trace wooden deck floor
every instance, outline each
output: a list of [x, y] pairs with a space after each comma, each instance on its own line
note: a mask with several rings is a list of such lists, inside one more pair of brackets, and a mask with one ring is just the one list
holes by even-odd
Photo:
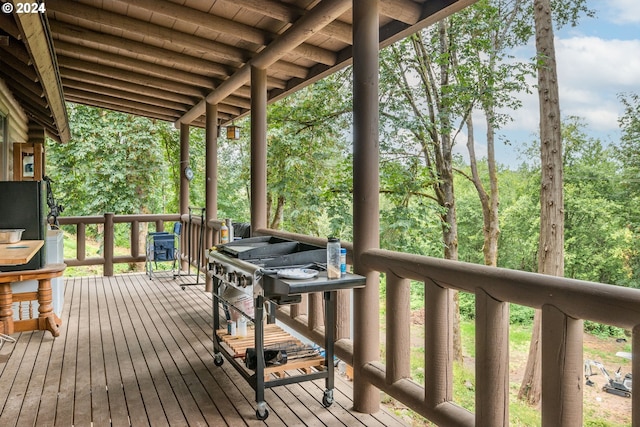
[[49, 332], [30, 332], [12, 335], [18, 342], [4, 344], [0, 350], [0, 426], [198, 426], [386, 426], [406, 426], [386, 411], [371, 415], [352, 412], [352, 384], [336, 375], [335, 403], [327, 409], [321, 405], [324, 381], [320, 380], [272, 388], [265, 392], [270, 414], [266, 421], [257, 421], [255, 414], [254, 391], [229, 363], [217, 368], [213, 363], [212, 344], [211, 297], [199, 286], [187, 286], [183, 291], [172, 278], [150, 281], [144, 273], [109, 277], [66, 278], [65, 300], [60, 337], [54, 339]]

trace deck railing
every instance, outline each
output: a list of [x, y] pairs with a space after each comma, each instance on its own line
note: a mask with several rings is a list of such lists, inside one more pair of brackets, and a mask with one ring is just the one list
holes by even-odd
[[[542, 426], [583, 426], [583, 319], [626, 329], [632, 332], [632, 373], [640, 375], [640, 290], [525, 272], [497, 268], [376, 249], [365, 252], [360, 262], [381, 273], [386, 281], [386, 313], [394, 313], [386, 317], [385, 360], [371, 360], [357, 370], [359, 381], [367, 381], [433, 422], [449, 426], [509, 426], [509, 302], [542, 310]], [[60, 224], [77, 226], [78, 251], [75, 259], [64, 260], [69, 265], [105, 265], [105, 275], [113, 274], [113, 264], [120, 262], [143, 262], [146, 256], [139, 253], [139, 225], [145, 222], [154, 223], [157, 231], [163, 230], [164, 222], [181, 220], [186, 231], [183, 235], [181, 258], [206, 270], [205, 253], [197, 259], [201, 221], [178, 215], [106, 215], [102, 217], [60, 217]], [[476, 338], [475, 413], [460, 407], [453, 400], [453, 294], [454, 290], [475, 294]], [[323, 300], [320, 295], [311, 294], [298, 305], [278, 307], [278, 320], [320, 345], [324, 342]], [[425, 296], [424, 339], [424, 387], [410, 378], [410, 281], [423, 283]], [[351, 291], [342, 291], [338, 296], [338, 310], [336, 326], [336, 356], [352, 365], [355, 343], [352, 331]], [[87, 224], [104, 224], [104, 257], [85, 258], [85, 229]], [[131, 228], [131, 253], [127, 256], [113, 256], [113, 226], [118, 223], [129, 223]], [[327, 244], [325, 239], [272, 230], [258, 230], [259, 234], [273, 235], [319, 245]], [[205, 248], [215, 240], [223, 221], [209, 220], [205, 233]], [[640, 392], [632, 395], [632, 427], [640, 427]], [[342, 243], [348, 250], [347, 263], [351, 263], [352, 245]]]
[[[467, 427], [509, 426], [509, 302], [542, 310], [542, 427], [583, 426], [583, 388], [585, 383], [583, 357], [583, 319], [626, 329], [632, 331], [632, 374], [640, 375], [640, 290], [610, 285], [446, 260], [376, 249], [365, 252], [361, 260], [366, 266], [384, 274], [386, 285], [386, 317], [385, 360], [372, 360], [360, 369], [361, 379], [367, 381], [438, 425]], [[476, 338], [475, 414], [457, 405], [453, 402], [453, 294], [454, 290], [475, 294]], [[410, 378], [410, 284], [413, 279], [424, 284], [424, 387]], [[318, 343], [323, 343], [323, 326], [321, 322], [322, 298], [311, 296], [299, 306], [281, 307], [279, 320]], [[350, 333], [349, 292], [339, 296], [336, 356], [352, 364], [355, 343]], [[263, 233], [317, 244], [327, 243], [324, 239], [270, 230], [259, 230]], [[640, 392], [632, 395], [632, 427], [640, 427]], [[352, 254], [351, 246], [347, 244], [349, 260]]]
[[[69, 266], [103, 266], [103, 276], [110, 276], [114, 275], [114, 264], [145, 262], [146, 258], [144, 240], [146, 233], [142, 230], [153, 231], [165, 231], [165, 224], [178, 221], [182, 222], [182, 230], [180, 244], [181, 251], [180, 258], [184, 264], [183, 269], [189, 265], [197, 267], [199, 262], [202, 272], [206, 271], [206, 262], [205, 245], [216, 231], [220, 229], [222, 222], [214, 220], [208, 222], [208, 226], [204, 231], [201, 219], [196, 216], [173, 214], [157, 214], [115, 215], [111, 213], [107, 213], [102, 216], [86, 216], [58, 217], [61, 226], [75, 226], [76, 236], [76, 253], [75, 258], [65, 258], [65, 263]], [[115, 224], [129, 224], [129, 239], [128, 243], [129, 255], [115, 255]], [[87, 257], [87, 226], [98, 226], [95, 236], [101, 243], [101, 256], [95, 256]], [[204, 244], [199, 244], [202, 231]]]

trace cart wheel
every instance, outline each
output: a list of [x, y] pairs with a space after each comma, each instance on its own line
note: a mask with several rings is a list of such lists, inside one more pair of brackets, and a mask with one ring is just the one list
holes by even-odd
[[328, 407], [331, 406], [334, 401], [333, 394], [333, 390], [325, 390], [322, 402], [324, 407]]
[[256, 411], [256, 418], [263, 421], [267, 419], [269, 415], [269, 412], [266, 406], [266, 402], [259, 402]]
[[224, 359], [221, 354], [216, 354], [214, 357], [214, 365], [219, 367], [223, 365], [224, 361]]
[[630, 398], [631, 398], [631, 393], [629, 392], [625, 392], [625, 397]]

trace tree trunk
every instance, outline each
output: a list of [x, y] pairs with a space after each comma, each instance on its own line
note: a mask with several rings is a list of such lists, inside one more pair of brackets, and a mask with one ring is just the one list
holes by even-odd
[[280, 228], [282, 221], [285, 201], [285, 197], [282, 195], [278, 195], [276, 208], [273, 219], [271, 223], [270, 228], [276, 230]]
[[[560, 276], [564, 276], [564, 218], [562, 146], [558, 89], [550, 0], [534, 0], [534, 14], [536, 33], [536, 44], [538, 64], [538, 89], [540, 109], [540, 129], [541, 147], [540, 236], [538, 254], [538, 273]], [[531, 403], [538, 403], [541, 395], [541, 386], [540, 313], [536, 313], [533, 334], [525, 376], [518, 397], [527, 400]]]
[[476, 189], [481, 204], [483, 216], [483, 252], [485, 264], [491, 266], [497, 266], [499, 227], [498, 208], [499, 204], [498, 181], [494, 146], [495, 134], [492, 123], [493, 119], [492, 112], [488, 110], [485, 112], [487, 120], [487, 160], [490, 183], [490, 191], [488, 194], [483, 185], [478, 171], [475, 150], [475, 144], [473, 119], [470, 113], [466, 120], [466, 125], [468, 133], [467, 146], [470, 158], [470, 164], [472, 176], [471, 179]]

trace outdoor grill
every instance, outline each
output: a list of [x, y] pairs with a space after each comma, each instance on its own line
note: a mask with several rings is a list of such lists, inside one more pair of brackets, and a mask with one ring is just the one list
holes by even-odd
[[[226, 358], [247, 380], [256, 392], [256, 418], [263, 420], [269, 415], [263, 395], [265, 388], [322, 378], [327, 380], [322, 402], [326, 408], [333, 403], [334, 374], [334, 340], [336, 300], [336, 290], [364, 287], [365, 279], [361, 276], [347, 273], [336, 279], [328, 279], [326, 272], [326, 248], [277, 237], [264, 236], [239, 240], [219, 246], [209, 252], [209, 274], [213, 279], [214, 363], [220, 367]], [[269, 310], [269, 317], [265, 325], [265, 302], [270, 302], [270, 306], [299, 303], [304, 293], [322, 292], [325, 302], [325, 339], [324, 358], [311, 351], [306, 357], [295, 356], [295, 362], [287, 362], [287, 356], [279, 357], [277, 366], [268, 366], [264, 354], [277, 354], [265, 347], [265, 334], [272, 348], [279, 341], [291, 349], [291, 343], [302, 343], [275, 325], [275, 310]], [[234, 312], [254, 324], [254, 330], [245, 337], [233, 336], [230, 330], [221, 327], [221, 309], [228, 321], [232, 323], [230, 313]], [[315, 276], [302, 278], [283, 276], [284, 271], [303, 271]], [[304, 368], [305, 374], [283, 376], [283, 370]], [[251, 362], [249, 366], [243, 362], [249, 353]], [[269, 376], [271, 372], [279, 374], [275, 379]], [[305, 349], [297, 349], [296, 352], [304, 353]], [[311, 367], [320, 368], [312, 372]]]

